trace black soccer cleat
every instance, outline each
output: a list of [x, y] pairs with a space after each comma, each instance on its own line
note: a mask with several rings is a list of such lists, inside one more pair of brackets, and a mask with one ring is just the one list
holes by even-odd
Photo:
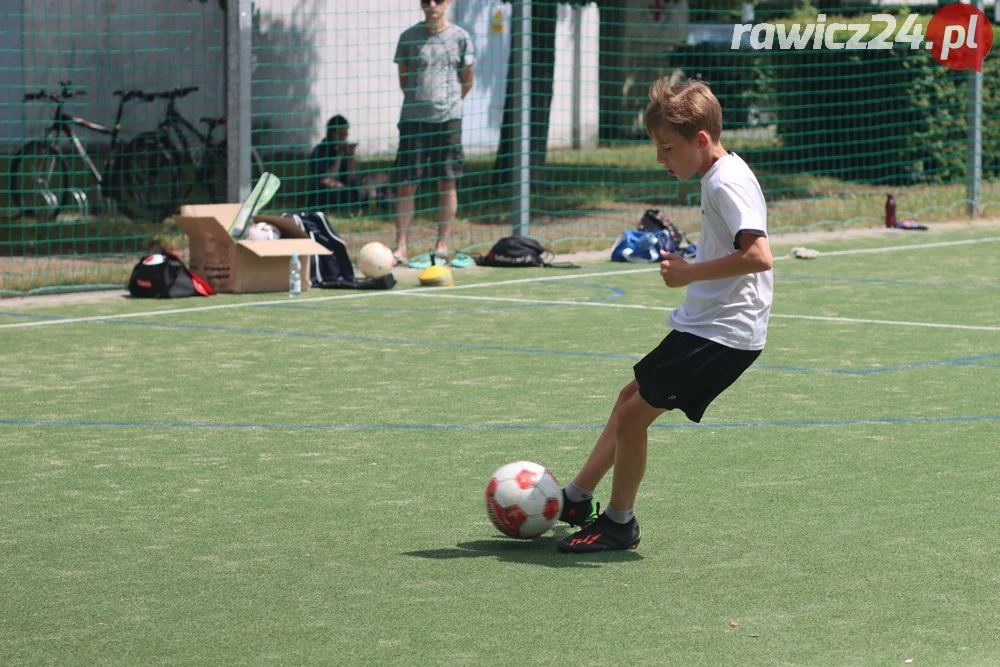
[[641, 533], [638, 521], [634, 517], [628, 524], [620, 524], [610, 519], [603, 512], [596, 519], [577, 532], [566, 537], [557, 544], [558, 551], [565, 553], [592, 553], [606, 551], [634, 549], [639, 546]]
[[599, 504], [595, 506], [595, 502], [592, 498], [577, 502], [571, 500], [566, 496], [565, 489], [562, 489], [563, 503], [562, 510], [559, 517], [559, 521], [575, 526], [580, 527], [584, 526], [593, 521], [597, 518], [599, 510]]

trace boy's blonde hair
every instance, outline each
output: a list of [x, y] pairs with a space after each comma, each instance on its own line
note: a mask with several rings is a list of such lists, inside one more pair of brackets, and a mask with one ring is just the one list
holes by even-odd
[[651, 137], [653, 129], [658, 128], [670, 129], [686, 139], [693, 139], [700, 130], [705, 130], [715, 143], [720, 140], [722, 129], [722, 112], [720, 103], [707, 84], [699, 80], [690, 80], [680, 84], [671, 84], [669, 77], [664, 77], [651, 84], [649, 91], [650, 101], [646, 108], [645, 119], [647, 132]]

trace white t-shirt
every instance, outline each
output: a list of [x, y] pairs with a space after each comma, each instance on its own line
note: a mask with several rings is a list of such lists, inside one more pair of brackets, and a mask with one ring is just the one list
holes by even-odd
[[[668, 322], [675, 330], [691, 333], [732, 348], [747, 350], [758, 350], [764, 347], [773, 294], [773, 270], [724, 279], [693, 282], [687, 287], [686, 301], [671, 313]], [[701, 179], [701, 232], [697, 242], [696, 263], [728, 256], [738, 248], [738, 236], [742, 233], [766, 236], [766, 203], [758, 181], [747, 164], [733, 152], [718, 160]]]

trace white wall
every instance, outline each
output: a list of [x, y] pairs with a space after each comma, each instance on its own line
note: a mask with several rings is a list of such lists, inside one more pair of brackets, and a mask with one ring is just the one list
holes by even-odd
[[[23, 104], [23, 93], [45, 88], [57, 89], [60, 80], [70, 80], [86, 89], [87, 96], [74, 102], [67, 110], [97, 123], [111, 124], [116, 104], [112, 94], [115, 89], [138, 87], [155, 90], [197, 84], [202, 90], [184, 102], [184, 111], [194, 117], [223, 114], [224, 86], [222, 41], [223, 15], [215, 4], [172, 0], [137, 0], [133, 3], [108, 0], [16, 0], [19, 7], [4, 18], [2, 35], [6, 49], [20, 42], [21, 51], [6, 51], [0, 78], [0, 138], [20, 144], [22, 136], [39, 134], [53, 115], [50, 105]], [[128, 135], [154, 127], [163, 110], [162, 103], [132, 107], [123, 122]], [[4, 0], [4, 10], [12, 3]]]
[[[22, 93], [45, 87], [55, 89], [62, 78], [86, 88], [89, 95], [67, 109], [98, 123], [111, 123], [115, 105], [113, 89], [138, 87], [154, 91], [197, 84], [202, 90], [178, 103], [189, 119], [225, 114], [224, 15], [215, 0], [203, 4], [195, 0], [0, 0], [5, 15], [0, 30], [6, 44], [0, 69], [0, 139], [15, 144], [40, 133], [51, 117], [51, 106], [22, 104]], [[305, 152], [323, 136], [326, 119], [339, 112], [352, 122], [352, 135], [363, 154], [391, 154], [399, 141], [396, 126], [402, 97], [393, 58], [399, 33], [424, 17], [416, 0], [259, 0], [255, 2], [252, 94], [255, 143], [265, 148]], [[560, 6], [557, 33], [556, 79], [551, 120], [550, 147], [570, 147], [577, 135], [582, 146], [596, 143], [598, 116], [598, 10], [593, 3], [581, 10]], [[453, 19], [471, 33], [477, 48], [476, 84], [466, 100], [463, 140], [468, 153], [493, 152], [499, 141], [510, 47], [510, 5], [492, 0], [463, 0], [454, 3]], [[132, 107], [123, 120], [127, 136], [155, 127], [163, 112], [163, 102]], [[584, 42], [575, 48], [573, 12], [581, 14], [580, 29]]]

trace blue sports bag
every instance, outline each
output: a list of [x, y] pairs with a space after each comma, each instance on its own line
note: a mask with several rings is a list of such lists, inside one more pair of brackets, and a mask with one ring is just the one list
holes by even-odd
[[611, 260], [619, 262], [648, 263], [661, 261], [660, 251], [669, 252], [677, 252], [677, 248], [669, 234], [665, 231], [650, 232], [638, 230], [629, 230], [622, 233], [616, 241], [611, 254]]

